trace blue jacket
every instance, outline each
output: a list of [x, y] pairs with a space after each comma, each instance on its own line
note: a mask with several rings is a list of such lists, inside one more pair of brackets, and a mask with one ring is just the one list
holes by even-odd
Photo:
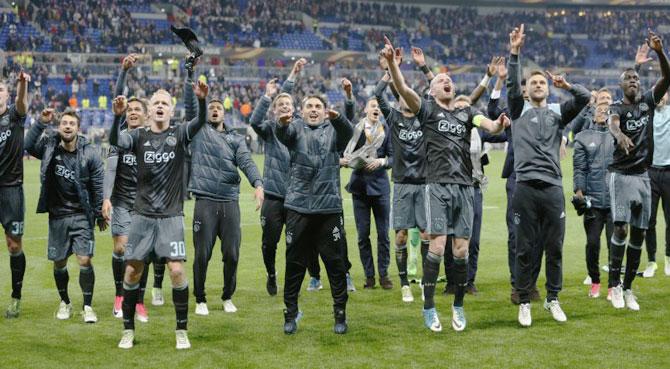
[[[103, 219], [101, 211], [103, 199], [104, 166], [98, 150], [90, 144], [84, 136], [77, 136], [77, 160], [80, 164], [75, 173], [76, 183], [79, 199], [92, 228], [97, 220]], [[40, 169], [40, 178], [41, 186], [37, 209], [37, 213], [45, 213], [49, 211], [47, 200], [50, 196], [48, 182], [48, 169], [53, 158], [55, 150], [61, 141], [59, 134], [55, 131], [43, 132], [48, 126], [38, 121], [30, 127], [25, 139], [25, 148], [28, 153], [41, 160]]]
[[[387, 169], [391, 168], [393, 164], [393, 151], [391, 138], [392, 133], [386, 123], [382, 123], [384, 128], [385, 136], [383, 143], [377, 150], [377, 158], [386, 158], [386, 164], [371, 172], [368, 171], [364, 168], [354, 170], [351, 175], [350, 180], [346, 187], [347, 192], [358, 195], [377, 196], [390, 195], [390, 183], [387, 173]], [[365, 135], [361, 134], [359, 141], [356, 146], [356, 149], [360, 148], [365, 142]]]

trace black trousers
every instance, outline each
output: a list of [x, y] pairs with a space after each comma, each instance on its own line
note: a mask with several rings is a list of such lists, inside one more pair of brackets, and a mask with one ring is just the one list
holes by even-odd
[[298, 297], [307, 267], [319, 254], [325, 266], [330, 284], [334, 310], [345, 310], [348, 297], [346, 287], [346, 275], [347, 269], [345, 264], [342, 238], [344, 238], [342, 214], [303, 214], [287, 209], [286, 234], [286, 263], [284, 293], [284, 301], [289, 317], [295, 317], [298, 312]]
[[352, 194], [354, 215], [358, 237], [358, 244], [360, 257], [366, 277], [375, 277], [375, 272], [372, 245], [370, 239], [371, 217], [371, 211], [374, 217], [377, 233], [377, 269], [380, 277], [384, 277], [388, 275], [388, 269], [390, 261], [390, 247], [389, 232], [390, 210], [390, 199], [389, 195], [375, 196]]
[[652, 197], [652, 202], [651, 215], [649, 223], [649, 227], [646, 233], [645, 239], [648, 256], [649, 261], [656, 261], [657, 242], [656, 231], [657, 216], [659, 203], [662, 203], [662, 207], [666, 225], [665, 232], [665, 256], [670, 256], [670, 167], [659, 168], [649, 167], [648, 172], [651, 181]]
[[208, 265], [217, 237], [221, 240], [221, 248], [223, 264], [224, 283], [222, 299], [226, 300], [231, 298], [236, 288], [236, 278], [241, 240], [240, 217], [239, 203], [235, 201], [221, 202], [198, 198], [195, 203], [193, 223], [193, 239], [195, 247], [195, 254], [193, 268], [194, 294], [196, 298], [196, 303], [206, 302], [205, 284]]
[[608, 251], [608, 256], [611, 245], [611, 239], [613, 231], [613, 224], [610, 209], [599, 209], [593, 208], [586, 211], [583, 221], [586, 235], [586, 262], [588, 274], [591, 278], [593, 283], [600, 283], [600, 270], [599, 266], [600, 248], [600, 241], [603, 228], [605, 229]]
[[[284, 199], [266, 194], [261, 210], [261, 215], [260, 220], [262, 228], [262, 252], [267, 274], [272, 275], [276, 274], [275, 264], [277, 247], [280, 239], [283, 228], [286, 222], [286, 210], [284, 207]], [[315, 278], [320, 279], [320, 268], [317, 257], [313, 262], [308, 265], [308, 269], [310, 276]]]
[[519, 291], [521, 303], [530, 302], [529, 295], [533, 287], [533, 271], [537, 263], [537, 256], [543, 249], [546, 254], [546, 280], [547, 300], [555, 300], [562, 287], [562, 252], [565, 229], [565, 202], [562, 187], [543, 183], [533, 184], [526, 182], [518, 182], [513, 198], [514, 219], [516, 242], [516, 287]]

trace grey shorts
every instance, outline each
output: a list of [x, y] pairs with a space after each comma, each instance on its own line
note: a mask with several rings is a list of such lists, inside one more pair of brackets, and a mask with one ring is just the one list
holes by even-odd
[[393, 199], [391, 213], [392, 227], [396, 230], [405, 230], [417, 227], [421, 230], [426, 230], [425, 193], [425, 184], [416, 184], [394, 183], [393, 188]]
[[609, 172], [609, 186], [612, 217], [614, 222], [623, 222], [640, 229], [648, 229], [649, 221], [651, 214], [651, 183], [647, 173], [635, 175], [627, 175], [614, 172]]
[[452, 235], [456, 238], [463, 238], [468, 239], [471, 237], [474, 214], [474, 187], [457, 184], [444, 184], [432, 183], [425, 186], [425, 196], [426, 218], [427, 223], [426, 232], [433, 235]]
[[135, 213], [132, 209], [128, 209], [124, 207], [118, 206], [113, 207], [111, 225], [111, 232], [113, 237], [120, 236], [129, 236], [130, 228], [132, 217]]
[[12, 186], [10, 187], [0, 187], [0, 222], [2, 225], [6, 234], [15, 237], [21, 237], [24, 232], [25, 202], [23, 188], [22, 186]]
[[60, 261], [65, 259], [73, 253], [79, 256], [86, 256], [93, 257], [95, 249], [94, 234], [93, 229], [86, 216], [81, 213], [76, 215], [53, 219], [49, 219], [48, 242], [48, 259], [52, 261]]
[[157, 218], [147, 217], [136, 213], [131, 216], [132, 221], [128, 241], [125, 248], [124, 259], [127, 260], [145, 261], [151, 256], [155, 259], [182, 260], [186, 260], [186, 250], [184, 234], [184, 216], [178, 216], [163, 218]]

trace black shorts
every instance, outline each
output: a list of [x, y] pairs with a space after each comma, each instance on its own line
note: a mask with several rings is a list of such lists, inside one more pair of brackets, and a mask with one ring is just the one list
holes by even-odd
[[5, 233], [13, 237], [21, 237], [24, 232], [25, 202], [24, 194], [22, 186], [12, 186], [10, 187], [0, 187], [0, 221], [4, 229]]
[[54, 261], [64, 260], [73, 253], [79, 256], [84, 256], [93, 257], [95, 249], [94, 234], [93, 229], [86, 216], [82, 214], [77, 214], [60, 218], [49, 219], [48, 248], [48, 259]]

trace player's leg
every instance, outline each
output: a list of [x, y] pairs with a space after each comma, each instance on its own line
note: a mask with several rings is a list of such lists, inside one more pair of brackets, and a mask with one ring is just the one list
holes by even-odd
[[374, 262], [372, 254], [372, 246], [369, 238], [370, 234], [370, 228], [371, 224], [370, 220], [371, 206], [370, 199], [364, 195], [352, 194], [352, 198], [355, 222], [356, 224], [359, 254], [366, 278], [364, 288], [370, 289], [375, 287], [375, 273]]
[[26, 268], [26, 259], [22, 245], [22, 237], [24, 229], [25, 204], [23, 190], [21, 186], [14, 187], [2, 188], [0, 194], [0, 218], [5, 232], [5, 236], [8, 248], [10, 263], [12, 290], [12, 300], [7, 309], [5, 316], [8, 318], [17, 318], [20, 314], [20, 302], [22, 295], [22, 288], [24, 276]]
[[561, 307], [557, 296], [562, 289], [562, 258], [563, 244], [565, 232], [565, 203], [563, 191], [561, 186], [550, 186], [545, 188], [541, 191], [543, 201], [538, 202], [542, 216], [542, 233], [544, 240], [546, 259], [545, 269], [546, 277], [546, 287], [547, 295], [544, 304], [545, 309], [551, 312], [554, 319], [559, 322], [565, 322], [567, 319]]
[[620, 274], [624, 256], [626, 252], [626, 241], [628, 234], [628, 224], [631, 219], [631, 203], [628, 191], [632, 190], [632, 188], [626, 189], [630, 184], [628, 180], [628, 176], [612, 172], [610, 176], [609, 186], [612, 217], [614, 226], [611, 242], [609, 273], [610, 282], [612, 286], [612, 305], [616, 308], [624, 308], [623, 290], [621, 284]]
[[377, 267], [380, 278], [380, 284], [383, 289], [390, 289], [394, 286], [388, 276], [388, 269], [390, 262], [390, 249], [389, 230], [390, 208], [390, 199], [388, 195], [371, 197], [371, 204], [374, 217], [377, 235]]
[[93, 226], [84, 214], [71, 218], [71, 224], [69, 232], [69, 236], [72, 241], [72, 252], [76, 255], [80, 268], [79, 279], [79, 283], [83, 296], [83, 315], [85, 323], [93, 323], [97, 322], [97, 316], [92, 308], [92, 303], [95, 280], [95, 275], [92, 260], [95, 250], [95, 246]]
[[506, 207], [506, 222], [508, 234], [507, 240], [508, 256], [508, 264], [510, 275], [511, 292], [510, 299], [513, 304], [519, 304], [519, 293], [515, 286], [516, 241], [515, 234], [514, 214], [513, 205], [513, 197], [516, 186], [516, 176], [513, 175], [506, 179], [506, 194], [507, 198]]
[[310, 240], [307, 234], [313, 230], [308, 229], [309, 223], [309, 216], [301, 214], [291, 210], [287, 210], [286, 231], [286, 260], [284, 290], [284, 302], [285, 306], [284, 315], [284, 334], [294, 334], [297, 329], [297, 323], [300, 317], [300, 313], [298, 307], [298, 296], [305, 273], [307, 264], [314, 258], [314, 245], [310, 245]]
[[221, 240], [221, 248], [223, 263], [223, 276], [224, 283], [222, 296], [224, 311], [230, 313], [235, 313], [237, 309], [231, 300], [236, 288], [237, 272], [241, 240], [240, 213], [239, 203], [235, 201], [230, 202], [225, 202], [221, 204], [223, 216], [219, 221], [219, 226], [218, 235]]
[[195, 202], [193, 221], [193, 240], [195, 252], [193, 264], [193, 274], [194, 294], [196, 301], [196, 314], [201, 315], [208, 315], [208, 309], [206, 303], [205, 281], [209, 262], [211, 258], [219, 227], [219, 221], [224, 215], [220, 213], [220, 203], [204, 199], [197, 198]]
[[423, 286], [424, 306], [423, 313], [425, 326], [435, 332], [441, 331], [442, 327], [435, 308], [434, 297], [439, 268], [443, 258], [447, 238], [449, 217], [447, 205], [450, 194], [446, 185], [436, 184], [430, 184], [425, 187], [425, 193], [427, 227], [426, 232], [430, 234], [430, 243], [423, 267], [423, 273], [422, 282]]
[[113, 315], [118, 318], [122, 318], [123, 282], [125, 269], [124, 258], [125, 246], [128, 241], [128, 233], [130, 229], [131, 219], [131, 215], [129, 210], [119, 206], [115, 206], [112, 215], [111, 230], [113, 241], [112, 266], [114, 285], [115, 283], [115, 299], [113, 309]]
[[451, 225], [453, 232], [452, 252], [454, 267], [454, 280], [456, 287], [454, 300], [452, 308], [452, 326], [454, 330], [461, 331], [465, 329], [466, 325], [466, 320], [463, 308], [463, 302], [468, 279], [468, 267], [470, 240], [473, 232], [473, 228], [475, 212], [474, 208], [475, 196], [474, 187], [458, 185], [449, 185], [453, 207], [450, 209]]
[[468, 266], [467, 279], [466, 292], [476, 295], [478, 291], [475, 284], [476, 275], [478, 267], [478, 260], [480, 245], [481, 231], [483, 211], [483, 198], [481, 188], [475, 188], [474, 207], [474, 213], [472, 229], [472, 235], [469, 242], [468, 259]]
[[314, 226], [313, 244], [323, 261], [328, 277], [331, 289], [331, 293], [333, 300], [334, 317], [335, 319], [334, 332], [338, 334], [342, 334], [346, 333], [348, 328], [346, 318], [346, 305], [348, 298], [346, 283], [346, 269], [342, 253], [339, 248], [343, 234], [341, 227], [340, 214], [317, 215], [311, 225]]
[[583, 216], [583, 221], [586, 237], [586, 242], [585, 253], [587, 270], [591, 283], [589, 293], [589, 297], [595, 298], [599, 297], [600, 291], [600, 270], [599, 266], [600, 246], [600, 240], [603, 229], [607, 220], [607, 213], [600, 209], [589, 209]]
[[48, 242], [48, 259], [53, 262], [53, 273], [56, 287], [61, 300], [56, 314], [56, 318], [62, 320], [71, 318], [72, 307], [68, 293], [69, 275], [67, 268], [67, 260], [71, 252], [71, 243], [68, 234], [70, 224], [68, 218], [60, 218], [58, 219], [49, 219]]
[[452, 295], [456, 293], [456, 285], [455, 270], [453, 251], [453, 245], [454, 239], [453, 235], [448, 235], [447, 237], [443, 259], [444, 266], [445, 272], [445, 288], [443, 292], [446, 295]]
[[656, 228], [658, 208], [661, 197], [662, 190], [660, 187], [661, 178], [662, 173], [651, 167], [648, 172], [651, 185], [651, 211], [648, 229], [645, 238], [646, 249], [648, 258], [648, 263], [643, 273], [643, 277], [648, 278], [653, 277], [658, 267], [656, 261], [657, 239]]
[[[664, 273], [666, 276], [670, 276], [670, 171], [667, 167], [662, 173], [662, 176], [660, 180], [661, 196], [662, 208], [664, 216], [665, 222], [665, 252]], [[651, 212], [654, 212], [653, 207]]]
[[263, 259], [267, 274], [266, 289], [269, 295], [273, 296], [277, 294], [276, 271], [275, 264], [277, 247], [285, 221], [285, 211], [283, 207], [283, 201], [280, 199], [275, 199], [267, 194], [262, 206], [260, 219], [262, 230], [262, 251]]
[[537, 208], [537, 203], [544, 200], [537, 197], [537, 190], [533, 187], [520, 181], [516, 186], [512, 200], [514, 216], [513, 217], [515, 240], [515, 269], [514, 273], [515, 283], [515, 287], [519, 293], [519, 299], [520, 305], [518, 318], [519, 322], [522, 326], [530, 326], [532, 322], [530, 311], [530, 295], [532, 288], [533, 280], [533, 272], [535, 249], [538, 243], [539, 227], [538, 219], [540, 219], [540, 214]]
[[164, 260], [153, 260], [154, 281], [152, 291], [152, 305], [159, 306], [164, 305], [164, 299], [162, 289], [162, 285], [166, 266]]
[[136, 305], [136, 309], [137, 319], [141, 322], [148, 323], [148, 314], [146, 308], [144, 304], [144, 300], [148, 278], [149, 270], [150, 258], [145, 261], [145, 266], [141, 277], [139, 283], [139, 291], [138, 300]]
[[187, 334], [189, 287], [184, 267], [184, 262], [186, 259], [186, 249], [184, 237], [184, 216], [174, 216], [176, 217], [162, 218], [158, 219], [156, 246], [155, 253], [159, 258], [167, 260], [167, 266], [169, 270], [172, 287], [172, 298], [175, 309], [176, 323], [176, 349], [187, 349], [191, 347]]

